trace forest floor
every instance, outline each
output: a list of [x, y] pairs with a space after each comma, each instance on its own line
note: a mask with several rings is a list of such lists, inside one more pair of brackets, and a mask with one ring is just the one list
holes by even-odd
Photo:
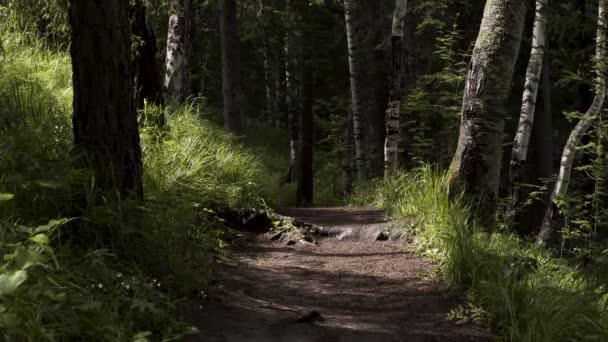
[[484, 330], [472, 325], [461, 325], [447, 319], [448, 313], [459, 304], [458, 299], [449, 295], [445, 284], [423, 278], [433, 268], [429, 261], [415, 254], [401, 241], [375, 241], [369, 233], [391, 223], [385, 221], [381, 212], [366, 208], [316, 208], [312, 209], [289, 209], [282, 213], [301, 221], [350, 233], [331, 237], [318, 238], [312, 243], [299, 242], [292, 245], [270, 240], [270, 234], [252, 236], [241, 243], [229, 257], [218, 260], [214, 267], [219, 289], [206, 299], [200, 299], [190, 305], [191, 318], [201, 331], [201, 337], [191, 337], [188, 341], [233, 342], [270, 342], [281, 341], [290, 342], [463, 341], [489, 341], [489, 335]]

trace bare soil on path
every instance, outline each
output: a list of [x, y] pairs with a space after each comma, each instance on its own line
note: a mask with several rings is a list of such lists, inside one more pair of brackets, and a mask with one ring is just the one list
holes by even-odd
[[[460, 341], [489, 341], [488, 334], [475, 326], [459, 325], [447, 319], [449, 311], [459, 303], [446, 294], [445, 284], [428, 281], [421, 276], [432, 267], [427, 260], [416, 255], [406, 248], [403, 241], [374, 241], [365, 234], [356, 234], [350, 238], [327, 237], [318, 239], [315, 244], [303, 243], [288, 245], [284, 242], [270, 241], [269, 235], [254, 236], [237, 248], [229, 257], [218, 261], [214, 267], [219, 289], [207, 299], [200, 299], [190, 305], [191, 317], [202, 333], [199, 337], [188, 337], [188, 341], [231, 342], [335, 342]], [[381, 212], [367, 208], [317, 208], [313, 209], [291, 209], [281, 213], [308, 223], [337, 230], [363, 231], [377, 228], [386, 223]]]

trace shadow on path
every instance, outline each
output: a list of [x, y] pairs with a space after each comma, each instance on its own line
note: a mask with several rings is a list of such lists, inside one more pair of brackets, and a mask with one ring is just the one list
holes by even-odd
[[[287, 247], [283, 244], [268, 241], [267, 237], [261, 236], [241, 247], [230, 257], [215, 264], [216, 276], [220, 284], [218, 292], [209, 299], [191, 303], [191, 316], [201, 331], [201, 336], [191, 337], [187, 341], [238, 342], [242, 341], [263, 342], [284, 341], [288, 342], [355, 341], [488, 341], [487, 333], [473, 326], [456, 324], [447, 320], [447, 313], [458, 304], [445, 294], [444, 285], [427, 281], [420, 276], [430, 268], [429, 262], [406, 250], [400, 242], [339, 241], [331, 238], [320, 240], [317, 245], [298, 245]], [[383, 216], [376, 211], [361, 213], [353, 212], [351, 208], [345, 208], [342, 219], [364, 225]], [[323, 213], [327, 222], [316, 216], [319, 224], [330, 225], [344, 223], [333, 207], [331, 210], [307, 209], [305, 214]], [[323, 320], [295, 323], [298, 317], [313, 311], [321, 314]]]

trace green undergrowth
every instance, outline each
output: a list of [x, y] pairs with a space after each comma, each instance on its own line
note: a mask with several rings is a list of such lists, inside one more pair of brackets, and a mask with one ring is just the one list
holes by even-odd
[[[124, 341], [171, 340], [192, 331], [179, 316], [183, 302], [207, 287], [209, 255], [222, 252], [226, 246], [222, 222], [214, 213], [215, 208], [260, 206], [265, 202], [272, 203], [276, 192], [268, 186], [270, 171], [251, 151], [206, 119], [206, 111], [195, 98], [185, 106], [173, 109], [149, 106], [139, 113], [144, 166], [145, 202], [136, 202], [99, 189], [90, 170], [76, 167], [71, 154], [72, 144], [71, 108], [72, 97], [70, 57], [66, 52], [44, 50], [30, 35], [9, 33], [0, 26], [0, 153], [0, 324], [0, 341]], [[163, 127], [157, 127], [161, 115], [167, 124]]]
[[538, 246], [522, 241], [519, 237], [506, 233], [487, 233], [476, 224], [463, 200], [450, 200], [447, 192], [445, 175], [428, 166], [409, 173], [399, 173], [385, 180], [381, 180], [358, 188], [351, 199], [352, 204], [372, 205], [384, 209], [389, 216], [395, 218], [409, 217], [415, 220], [415, 224], [410, 232], [415, 238], [420, 253], [433, 259], [437, 263], [439, 272], [454, 286], [465, 290], [468, 301], [450, 314], [453, 319], [463, 322], [472, 321], [490, 326], [501, 341], [608, 341], [608, 316], [606, 312], [607, 299], [605, 284], [593, 282], [563, 259], [557, 259]]

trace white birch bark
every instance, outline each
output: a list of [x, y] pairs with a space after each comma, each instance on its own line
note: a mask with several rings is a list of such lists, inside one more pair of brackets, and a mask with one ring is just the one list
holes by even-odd
[[502, 156], [505, 119], [508, 115], [508, 102], [515, 64], [519, 51], [528, 2], [527, 0], [487, 0], [482, 21], [474, 50], [470, 62], [463, 100], [461, 124], [457, 149], [448, 174], [450, 193], [456, 194], [464, 192], [480, 217], [483, 225], [494, 226], [498, 198]]
[[167, 38], [166, 63], [164, 82], [163, 84], [166, 92], [166, 99], [169, 104], [176, 105], [184, 101], [188, 90], [188, 77], [189, 30], [190, 24], [188, 23], [190, 7], [190, 0], [173, 0], [171, 6], [171, 14], [169, 18], [169, 24]]
[[[526, 165], [528, 150], [533, 127], [536, 104], [545, 51], [545, 41], [547, 20], [546, 11], [548, 0], [536, 0], [536, 10], [532, 43], [532, 49], [526, 74], [526, 78], [518, 127], [513, 146], [509, 174], [511, 187], [521, 181], [521, 173]], [[515, 201], [518, 201], [517, 194], [513, 193]]]
[[384, 149], [384, 174], [386, 178], [397, 166], [399, 148], [400, 132], [400, 111], [402, 95], [401, 93], [402, 89], [401, 85], [402, 81], [402, 63], [403, 61], [402, 52], [405, 18], [407, 10], [407, 0], [396, 0], [392, 26], [391, 48], [392, 52], [392, 81], [389, 100], [386, 115], [386, 137]]
[[362, 114], [362, 108], [359, 83], [360, 79], [358, 55], [358, 44], [353, 19], [353, 13], [355, 4], [355, 0], [344, 0], [345, 24], [347, 39], [350, 82], [352, 115], [353, 121], [353, 128], [355, 151], [355, 166], [357, 179], [360, 183], [365, 179], [363, 147], [361, 122]]
[[589, 129], [600, 114], [604, 104], [606, 93], [606, 47], [606, 42], [608, 34], [608, 30], [606, 26], [608, 23], [608, 0], [600, 0], [598, 8], [598, 24], [596, 42], [596, 52], [595, 59], [597, 74], [594, 99], [590, 107], [572, 131], [562, 153], [559, 173], [543, 223], [537, 239], [538, 244], [546, 244], [551, 238], [554, 232], [552, 221], [554, 214], [555, 202], [563, 198], [567, 193], [577, 146], [579, 146], [583, 136]]

